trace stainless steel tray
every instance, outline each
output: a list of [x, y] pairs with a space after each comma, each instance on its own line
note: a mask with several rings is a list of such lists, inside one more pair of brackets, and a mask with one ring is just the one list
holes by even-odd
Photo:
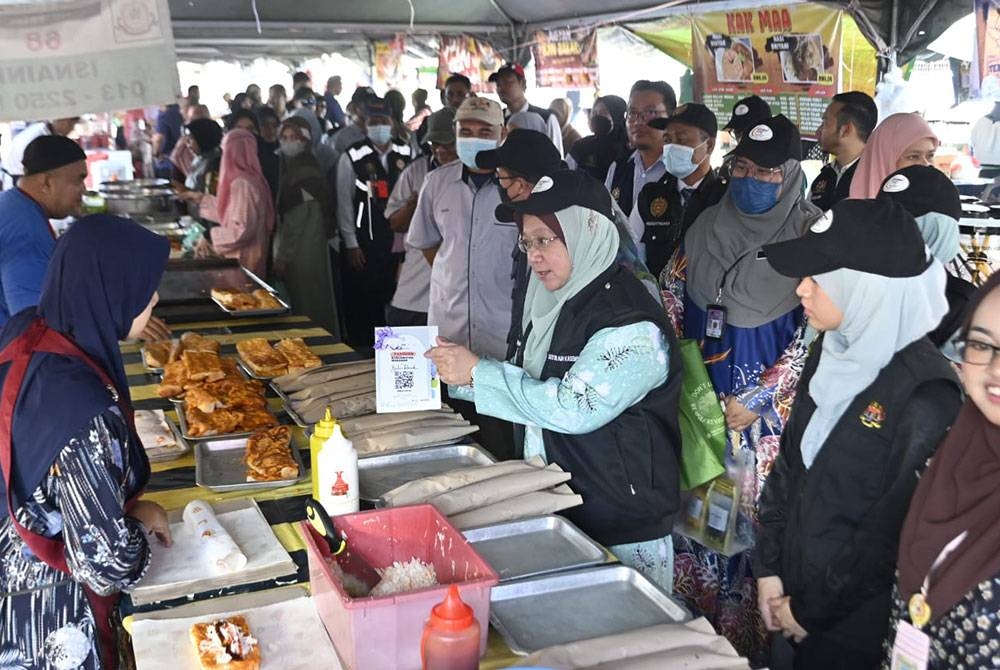
[[284, 410], [297, 426], [307, 429], [311, 428], [311, 424], [308, 424], [293, 408], [290, 400], [287, 394], [280, 389], [276, 384], [270, 382], [269, 386], [283, 402]]
[[[291, 309], [289, 305], [278, 295], [276, 290], [249, 270], [245, 268], [241, 268], [249, 280], [266, 290], [277, 300], [282, 307], [269, 309], [241, 310], [232, 310], [227, 308], [221, 303], [213, 297], [211, 299], [222, 311], [233, 316], [243, 317], [277, 315], [287, 313]], [[241, 290], [247, 290], [246, 286], [242, 287], [231, 287]]]
[[501, 523], [467, 530], [463, 533], [476, 550], [499, 575], [501, 582], [541, 575], [575, 568], [592, 566], [606, 562], [608, 557], [603, 548], [587, 536], [568, 520], [555, 514]]
[[446, 445], [448, 446], [428, 447], [363, 457], [358, 460], [360, 499], [369, 502], [377, 502], [387, 492], [407, 482], [449, 471], [458, 468], [495, 463], [495, 459], [489, 454], [475, 445]]
[[292, 446], [291, 452], [299, 467], [299, 476], [293, 479], [263, 482], [246, 482], [247, 467], [243, 462], [247, 439], [227, 439], [200, 442], [195, 445], [196, 484], [215, 492], [252, 489], [257, 490], [279, 488], [292, 485], [304, 479], [307, 475], [299, 450]]
[[[183, 438], [188, 441], [200, 442], [205, 441], [211, 441], [228, 440], [248, 437], [256, 431], [247, 431], [232, 433], [202, 436], [190, 436], [187, 424], [182, 400], [173, 402], [177, 402], [176, 411]], [[274, 414], [268, 409], [269, 414]]]
[[596, 637], [621, 633], [659, 624], [685, 621], [691, 618], [690, 613], [633, 568], [617, 565], [591, 568], [515, 581], [493, 587], [491, 594], [490, 619], [514, 653], [528, 654], [547, 647]]
[[176, 423], [167, 418], [166, 422], [175, 438], [179, 449], [175, 451], [157, 455], [150, 454], [149, 450], [146, 451], [147, 457], [150, 462], [165, 462], [175, 460], [188, 453], [191, 449], [190, 443], [184, 439]]

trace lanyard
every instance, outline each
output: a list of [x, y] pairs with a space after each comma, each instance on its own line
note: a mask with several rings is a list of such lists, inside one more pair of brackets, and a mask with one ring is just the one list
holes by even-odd
[[736, 267], [743, 260], [754, 250], [752, 249], [745, 252], [740, 256], [727, 268], [723, 274], [719, 284], [716, 299], [716, 304], [723, 305], [723, 290], [727, 279], [729, 275]]
[[908, 612], [912, 623], [919, 630], [930, 621], [932, 613], [927, 600], [930, 579], [934, 572], [961, 543], [967, 535], [968, 531], [964, 531], [949, 542], [941, 551], [933, 563], [928, 573], [924, 579], [920, 591], [912, 595], [908, 602]]

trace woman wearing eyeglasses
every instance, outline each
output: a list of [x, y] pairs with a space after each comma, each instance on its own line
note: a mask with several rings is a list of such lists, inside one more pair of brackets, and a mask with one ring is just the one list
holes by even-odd
[[926, 336], [948, 310], [945, 294], [945, 268], [929, 254], [913, 217], [894, 201], [846, 199], [813, 224], [803, 238], [764, 247], [768, 263], [787, 278], [803, 278], [797, 290], [811, 326], [824, 334], [812, 346], [781, 442], [780, 452], [761, 496], [755, 566], [760, 610], [768, 629], [793, 641], [795, 669], [875, 670], [883, 658], [882, 646], [887, 633], [899, 534], [920, 473], [952, 423], [961, 403], [960, 388], [949, 364]]
[[[707, 371], [717, 394], [724, 403], [730, 438], [730, 464], [748, 468], [742, 480], [744, 513], [737, 525], [741, 535], [751, 534], [756, 500], [778, 449], [779, 438], [789, 413], [794, 386], [806, 352], [802, 314], [795, 292], [796, 280], [779, 275], [759, 253], [764, 244], [798, 238], [821, 212], [802, 196], [801, 145], [798, 129], [781, 114], [749, 128], [736, 148], [729, 188], [718, 204], [705, 210], [686, 233], [681, 248], [660, 275], [664, 302], [679, 335], [701, 343]], [[675, 535], [677, 593], [713, 623], [751, 661], [767, 660], [767, 637], [756, 607], [755, 584], [749, 552], [726, 556], [691, 539]]]
[[955, 422], [920, 482], [911, 502], [900, 539], [897, 580], [887, 651], [890, 659], [893, 647], [915, 637], [929, 649], [929, 668], [994, 668], [1000, 647], [1000, 514], [1000, 380], [1000, 274], [993, 274], [980, 289], [970, 304], [969, 316], [958, 337], [962, 362], [960, 372], [967, 396]]
[[439, 339], [439, 346], [428, 351], [453, 397], [474, 401], [477, 411], [522, 425], [525, 457], [539, 456], [571, 473], [570, 487], [583, 498], [583, 505], [563, 512], [585, 532], [608, 547], [622, 562], [638, 569], [669, 592], [672, 584], [672, 553], [670, 533], [679, 503], [679, 447], [678, 400], [680, 385], [680, 366], [673, 330], [658, 304], [634, 273], [616, 261], [620, 242], [609, 195], [598, 181], [582, 172], [566, 170], [541, 179], [527, 200], [510, 203], [511, 212], [498, 211], [498, 217], [516, 220], [531, 269], [522, 321], [523, 333], [512, 363], [481, 359], [462, 346]]

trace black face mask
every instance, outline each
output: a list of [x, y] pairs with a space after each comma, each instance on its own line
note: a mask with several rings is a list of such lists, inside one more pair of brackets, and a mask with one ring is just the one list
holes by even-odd
[[500, 197], [502, 204], [509, 205], [514, 201], [509, 195], [506, 189], [501, 182], [497, 182], [497, 187]]

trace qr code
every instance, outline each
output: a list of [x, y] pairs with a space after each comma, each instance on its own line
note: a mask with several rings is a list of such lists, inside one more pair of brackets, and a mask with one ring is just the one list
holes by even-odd
[[394, 374], [394, 386], [396, 391], [412, 390], [414, 386], [414, 371], [396, 370]]

